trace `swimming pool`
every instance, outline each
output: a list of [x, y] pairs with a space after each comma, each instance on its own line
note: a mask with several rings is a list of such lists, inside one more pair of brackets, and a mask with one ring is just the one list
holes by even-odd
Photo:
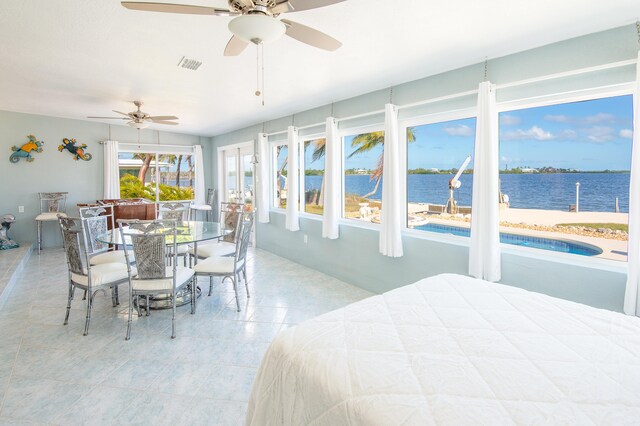
[[[585, 256], [596, 256], [604, 252], [599, 248], [589, 244], [572, 241], [513, 234], [500, 232], [500, 242], [503, 243], [533, 248], [575, 254]], [[470, 237], [470, 228], [430, 223], [429, 224], [417, 226], [413, 229]]]

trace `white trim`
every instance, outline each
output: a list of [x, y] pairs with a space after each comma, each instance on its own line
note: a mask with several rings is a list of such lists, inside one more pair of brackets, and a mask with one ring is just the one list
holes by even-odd
[[470, 238], [466, 237], [449, 234], [440, 233], [429, 231], [419, 230], [405, 227], [402, 231], [403, 235], [422, 240], [432, 241], [440, 243], [445, 243], [464, 247], [469, 248]]
[[379, 124], [374, 124], [340, 130], [338, 132], [341, 142], [341, 154], [342, 158], [341, 173], [342, 178], [341, 193], [341, 199], [342, 203], [340, 219], [352, 221], [357, 221], [357, 219], [349, 219], [345, 217], [345, 212], [346, 180], [345, 169], [347, 157], [345, 150], [345, 138], [349, 136], [378, 131], [384, 131], [384, 122]]
[[[299, 184], [300, 190], [300, 198], [299, 209], [300, 213], [306, 213], [306, 180], [305, 143], [320, 139], [326, 138], [325, 131], [320, 133], [315, 133], [311, 135], [307, 135], [300, 138], [300, 156], [299, 160], [300, 180]], [[313, 215], [322, 217], [322, 215], [312, 214]]]
[[499, 102], [497, 103], [498, 113], [531, 108], [555, 105], [565, 103], [571, 103], [632, 94], [635, 92], [632, 82], [631, 83], [618, 84], [607, 86], [600, 86], [592, 88], [578, 90], [531, 97]]
[[352, 226], [358, 228], [373, 230], [379, 232], [380, 230], [380, 224], [375, 224], [371, 222], [363, 221], [356, 219], [350, 219], [342, 217], [338, 220], [340, 225], [345, 225]]

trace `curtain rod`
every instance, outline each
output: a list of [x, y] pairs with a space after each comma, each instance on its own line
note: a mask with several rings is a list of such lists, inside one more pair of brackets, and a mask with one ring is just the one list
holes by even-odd
[[[201, 144], [187, 145], [171, 145], [159, 144], [155, 144], [128, 142], [123, 142], [118, 144], [123, 145], [127, 145], [143, 147], [157, 147], [180, 148], [192, 148], [196, 146], [205, 147]], [[98, 143], [103, 145], [106, 141], [99, 141]]]
[[[635, 58], [606, 64], [582, 68], [574, 70], [537, 77], [496, 85], [496, 89], [502, 89], [520, 86], [555, 79], [569, 77], [599, 71], [634, 65], [638, 62]], [[477, 94], [477, 89], [453, 94], [402, 105], [397, 105], [398, 109], [403, 109], [412, 108], [429, 104]], [[356, 115], [340, 118], [336, 118], [336, 122], [346, 121], [384, 113], [384, 109]], [[320, 123], [316, 123], [302, 127], [299, 129], [321, 126], [324, 122]], [[278, 132], [268, 133], [267, 136], [271, 136], [288, 133], [286, 131], [280, 131]]]

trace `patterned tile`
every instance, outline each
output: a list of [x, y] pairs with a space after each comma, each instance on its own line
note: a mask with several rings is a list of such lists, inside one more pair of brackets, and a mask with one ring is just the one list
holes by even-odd
[[95, 298], [89, 335], [83, 336], [86, 304], [81, 291], [76, 291], [68, 326], [62, 326], [67, 300], [67, 271], [63, 251], [52, 249], [31, 257], [19, 274], [13, 277], [15, 284], [0, 312], [0, 328], [3, 332], [0, 356], [0, 424], [152, 424], [243, 425], [251, 386], [262, 356], [277, 333], [297, 323], [369, 296], [367, 292], [323, 274], [261, 250], [251, 250], [248, 262], [248, 285], [251, 295], [248, 299], [242, 282], [238, 289], [241, 312], [237, 312], [233, 289], [230, 283], [214, 279], [212, 295], [208, 297], [209, 279], [201, 278], [198, 284], [203, 291], [194, 316], [187, 305], [178, 309], [176, 317], [177, 339], [170, 339], [171, 325], [170, 311], [152, 311], [150, 316], [138, 317], [134, 310], [131, 341], [124, 341], [128, 312], [125, 286], [121, 287], [121, 304], [114, 308], [109, 294], [98, 293]]

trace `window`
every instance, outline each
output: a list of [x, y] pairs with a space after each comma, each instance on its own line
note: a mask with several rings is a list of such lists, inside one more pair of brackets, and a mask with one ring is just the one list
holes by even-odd
[[120, 183], [121, 198], [144, 198], [154, 201], [189, 200], [194, 199], [194, 192], [193, 188], [195, 177], [193, 154], [183, 153], [170, 154], [147, 152], [130, 152], [122, 151], [118, 153], [119, 161]]
[[465, 118], [456, 120], [426, 124], [407, 128], [407, 227], [419, 230], [465, 236], [470, 236], [470, 222], [472, 191], [472, 178], [473, 166], [472, 155], [474, 149], [476, 118]]
[[382, 186], [383, 160], [384, 131], [375, 131], [373, 132], [351, 135], [343, 138], [344, 156], [344, 217], [368, 222], [379, 223], [380, 217]]
[[304, 175], [304, 212], [320, 215], [323, 214], [324, 181], [325, 161], [325, 144], [326, 140], [323, 138], [308, 140], [303, 142], [304, 150], [304, 160], [303, 165]]
[[500, 116], [500, 219], [502, 230], [501, 239], [520, 239], [524, 244], [534, 247], [556, 246], [557, 250], [580, 255], [593, 256], [626, 261], [627, 243], [629, 190], [632, 140], [632, 96], [628, 95], [503, 112]]
[[274, 181], [274, 206], [278, 208], [286, 208], [287, 196], [287, 175], [288, 153], [288, 147], [285, 145], [276, 145], [273, 150], [275, 160]]

